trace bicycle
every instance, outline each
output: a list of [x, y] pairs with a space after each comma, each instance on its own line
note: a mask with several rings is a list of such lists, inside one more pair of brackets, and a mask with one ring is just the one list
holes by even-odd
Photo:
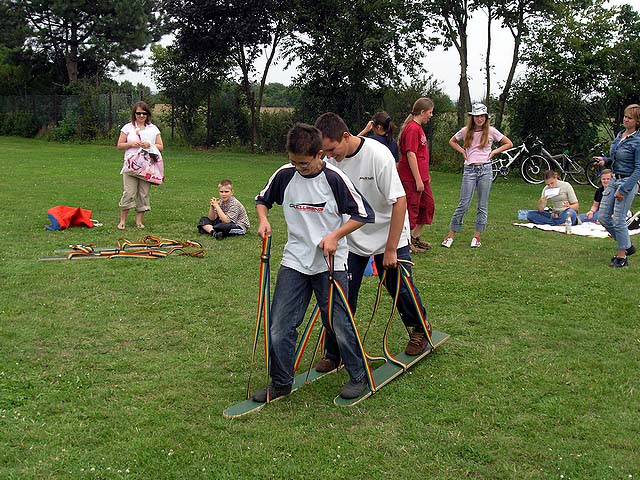
[[[600, 181], [600, 177], [604, 169], [609, 167], [600, 164], [600, 160], [594, 159], [586, 163], [587, 164], [585, 168], [588, 180], [590, 185], [597, 189], [601, 185]], [[638, 182], [638, 188], [637, 195], [640, 195], [640, 179]]]
[[587, 185], [588, 181], [585, 169], [580, 162], [581, 156], [577, 155], [574, 160], [565, 152], [555, 155], [551, 155], [544, 147], [544, 145], [540, 139], [536, 137], [535, 144], [540, 146], [540, 155], [533, 155], [523, 161], [522, 168], [523, 177], [528, 176], [532, 181], [529, 183], [542, 183], [544, 171], [549, 170], [555, 170], [563, 181], [569, 176], [574, 182], [583, 185]]
[[[491, 163], [492, 167], [492, 181], [495, 181], [499, 174], [500, 176], [506, 177], [510, 174], [512, 164], [521, 165], [523, 160], [529, 153], [526, 143], [526, 138], [521, 145], [509, 149], [502, 152], [497, 156], [493, 158]], [[528, 179], [522, 177], [526, 180]]]

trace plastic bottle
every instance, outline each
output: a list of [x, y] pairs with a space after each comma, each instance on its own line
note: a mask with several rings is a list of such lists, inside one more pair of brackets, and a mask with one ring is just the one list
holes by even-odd
[[565, 233], [567, 234], [571, 234], [572, 226], [572, 221], [571, 217], [568, 212], [566, 217], [565, 224]]

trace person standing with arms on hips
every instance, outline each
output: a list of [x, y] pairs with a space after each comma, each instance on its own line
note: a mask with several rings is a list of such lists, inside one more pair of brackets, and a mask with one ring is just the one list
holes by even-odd
[[617, 243], [617, 253], [611, 260], [610, 267], [617, 268], [628, 267], [627, 257], [634, 254], [636, 249], [631, 242], [626, 221], [626, 213], [630, 210], [637, 191], [640, 178], [640, 134], [638, 130], [640, 126], [640, 104], [630, 104], [624, 111], [623, 123], [624, 129], [618, 133], [611, 146], [609, 157], [597, 157], [603, 164], [610, 163], [613, 174], [613, 178], [603, 193], [599, 208], [599, 222], [610, 234]]
[[[322, 133], [322, 145], [328, 163], [337, 167], [351, 179], [356, 187], [369, 202], [375, 213], [375, 223], [369, 223], [348, 235], [348, 269], [350, 277], [348, 283], [348, 302], [355, 316], [360, 287], [365, 270], [373, 254], [380, 279], [386, 273], [385, 286], [391, 297], [395, 298], [399, 269], [398, 260], [411, 261], [409, 250], [409, 226], [406, 210], [406, 197], [390, 151], [386, 147], [371, 139], [351, 135], [344, 120], [335, 113], [328, 112], [317, 118], [315, 125]], [[420, 317], [423, 317], [430, 335], [432, 327], [426, 319], [427, 314], [414, 281], [410, 264], [404, 263], [409, 275], [407, 279], [412, 291], [401, 281], [398, 303], [398, 308], [401, 318], [409, 333], [409, 340], [404, 353], [413, 356], [423, 353], [428, 345], [428, 339]], [[336, 369], [341, 362], [338, 347], [329, 336], [325, 342], [325, 356], [316, 366], [316, 371], [327, 372]]]
[[408, 214], [411, 231], [411, 243], [410, 248], [412, 253], [421, 253], [431, 248], [431, 244], [421, 239], [423, 226], [432, 224], [435, 208], [434, 199], [430, 184], [429, 163], [429, 153], [426, 136], [423, 127], [433, 115], [434, 104], [430, 98], [422, 97], [415, 102], [410, 113], [404, 121], [399, 134], [399, 145], [401, 158], [397, 166], [399, 175], [406, 193]]
[[[125, 150], [125, 163], [127, 157], [135, 153], [141, 148], [148, 148], [153, 144], [159, 151], [163, 151], [163, 143], [159, 129], [151, 123], [151, 110], [145, 102], [141, 101], [134, 104], [131, 114], [131, 122], [122, 127], [117, 143], [117, 150]], [[117, 226], [118, 230], [125, 230], [128, 213], [131, 208], [136, 208], [136, 227], [140, 229], [146, 228], [142, 222], [144, 213], [150, 209], [150, 191], [151, 183], [137, 177], [124, 172], [124, 164], [121, 172], [123, 179], [123, 192], [119, 203], [120, 211], [120, 220]]]
[[[512, 147], [512, 142], [495, 128], [490, 126], [488, 111], [486, 106], [481, 103], [475, 103], [470, 113], [467, 125], [457, 132], [449, 141], [450, 147], [464, 156], [463, 176], [459, 202], [453, 214], [448, 233], [441, 245], [446, 248], [450, 248], [456, 235], [462, 228], [464, 217], [471, 203], [474, 194], [477, 190], [477, 210], [474, 235], [471, 241], [471, 248], [481, 247], [481, 235], [486, 229], [488, 218], [488, 202], [492, 181], [492, 172], [491, 161], [494, 156]], [[492, 145], [496, 142], [501, 142], [500, 148], [492, 149]], [[458, 144], [463, 139], [463, 147]]]

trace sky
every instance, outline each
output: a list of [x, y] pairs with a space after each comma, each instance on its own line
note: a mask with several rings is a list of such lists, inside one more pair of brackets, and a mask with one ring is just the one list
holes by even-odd
[[[468, 25], [468, 43], [469, 57], [468, 74], [472, 102], [484, 98], [485, 84], [486, 22], [486, 14], [475, 11]], [[456, 101], [458, 95], [459, 61], [457, 50], [453, 47], [446, 51], [440, 47], [433, 51], [425, 53], [423, 64], [426, 73], [430, 73], [439, 83], [444, 92]], [[505, 82], [511, 62], [513, 43], [513, 38], [507, 30], [495, 26], [492, 31], [492, 51], [491, 55], [492, 71], [492, 94], [497, 94]], [[267, 80], [268, 83], [280, 83], [289, 85], [296, 74], [296, 63], [285, 70], [286, 61], [280, 59], [271, 65]], [[132, 72], [128, 70], [114, 77], [119, 81], [128, 80], [135, 84], [140, 83], [151, 87], [154, 92], [158, 88], [149, 76], [148, 67], [139, 72]], [[640, 0], [610, 0], [605, 4], [612, 5], [630, 4], [640, 12]], [[171, 37], [165, 37], [161, 43], [166, 44], [171, 42]], [[148, 59], [149, 48], [143, 52], [144, 59]]]

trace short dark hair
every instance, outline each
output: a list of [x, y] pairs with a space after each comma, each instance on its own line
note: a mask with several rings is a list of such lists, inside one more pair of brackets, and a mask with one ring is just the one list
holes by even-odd
[[316, 121], [315, 126], [322, 132], [322, 136], [337, 142], [341, 141], [345, 132], [349, 132], [347, 125], [341, 117], [335, 113], [331, 112], [323, 113]]
[[544, 180], [547, 180], [559, 177], [557, 172], [553, 170], [548, 170], [544, 172], [543, 176]]
[[315, 157], [322, 149], [322, 136], [319, 130], [315, 127], [304, 123], [298, 122], [290, 129], [287, 135], [287, 139], [286, 148], [288, 152], [297, 155], [306, 155]]

